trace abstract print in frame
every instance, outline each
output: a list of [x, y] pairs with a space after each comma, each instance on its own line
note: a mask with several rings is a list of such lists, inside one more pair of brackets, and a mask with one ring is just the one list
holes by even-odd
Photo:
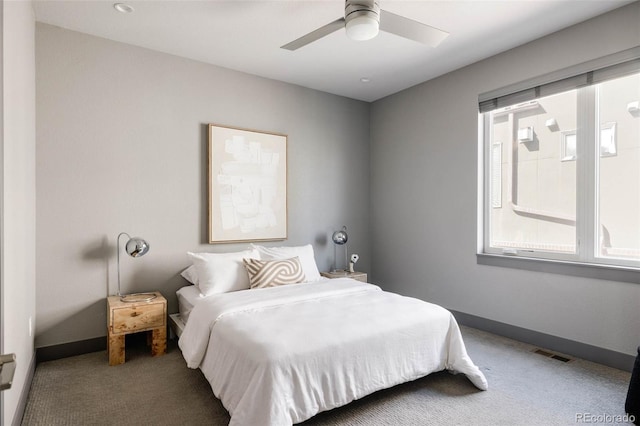
[[209, 243], [225, 243], [249, 241], [283, 240], [287, 238], [287, 135], [269, 133], [209, 124], [209, 139], [208, 144], [209, 162]]

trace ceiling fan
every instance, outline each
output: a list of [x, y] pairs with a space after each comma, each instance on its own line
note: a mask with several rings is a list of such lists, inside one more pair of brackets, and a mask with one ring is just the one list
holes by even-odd
[[380, 30], [387, 32], [431, 46], [435, 47], [447, 37], [449, 33], [427, 25], [392, 13], [385, 10], [380, 9], [378, 0], [345, 0], [345, 16], [280, 47], [291, 51], [296, 50], [332, 33], [344, 27], [348, 37], [354, 40], [368, 40], [374, 38]]

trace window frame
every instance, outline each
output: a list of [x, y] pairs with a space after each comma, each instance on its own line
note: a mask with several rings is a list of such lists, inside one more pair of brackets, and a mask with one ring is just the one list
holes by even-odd
[[[626, 68], [630, 63], [634, 74], [640, 72], [637, 62], [640, 57], [640, 48], [634, 48], [613, 55], [543, 76], [529, 82], [523, 82], [479, 96], [480, 111], [478, 116], [479, 156], [478, 174], [479, 190], [478, 205], [479, 211], [478, 230], [478, 257], [482, 256], [505, 259], [504, 262], [509, 262], [508, 258], [526, 259], [561, 264], [588, 266], [612, 270], [620, 269], [640, 272], [640, 260], [632, 260], [612, 258], [597, 255], [598, 247], [594, 242], [600, 237], [599, 222], [598, 185], [601, 150], [601, 132], [608, 123], [600, 123], [600, 119], [597, 84], [615, 78], [616, 68]], [[588, 84], [577, 84], [577, 131], [582, 135], [576, 139], [577, 162], [576, 173], [576, 250], [576, 254], [539, 250], [517, 249], [505, 249], [491, 246], [491, 211], [493, 204], [491, 159], [494, 142], [491, 137], [491, 110], [500, 109], [498, 97], [511, 94], [512, 99], [518, 99], [518, 94], [529, 92], [528, 102], [547, 97], [553, 93], [541, 95], [536, 84], [553, 85], [557, 82], [564, 85], [568, 81], [579, 81], [579, 73], [586, 73]], [[593, 83], [591, 70], [606, 69], [599, 81]], [[483, 111], [483, 101], [485, 105], [493, 96], [495, 105], [490, 111]], [[530, 87], [535, 87], [535, 98], [531, 98], [531, 91]], [[617, 131], [615, 122], [613, 126], [614, 138]], [[509, 204], [510, 200], [502, 200], [502, 205]], [[561, 161], [569, 160], [561, 156]], [[567, 90], [559, 90], [555, 93], [560, 93]], [[608, 73], [615, 75], [607, 78]]]

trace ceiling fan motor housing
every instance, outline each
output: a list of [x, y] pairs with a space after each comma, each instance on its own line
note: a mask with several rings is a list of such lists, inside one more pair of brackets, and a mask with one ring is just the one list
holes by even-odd
[[376, 36], [379, 30], [380, 14], [379, 2], [376, 0], [346, 0], [345, 7], [345, 19], [347, 35], [352, 39], [357, 40], [368, 40]]

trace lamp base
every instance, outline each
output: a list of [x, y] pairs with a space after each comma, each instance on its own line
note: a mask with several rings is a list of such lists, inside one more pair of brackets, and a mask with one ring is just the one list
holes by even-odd
[[134, 293], [136, 294], [121, 295], [119, 299], [123, 302], [129, 303], [140, 302], [147, 302], [152, 300], [156, 298], [157, 296], [156, 294], [152, 293]]

